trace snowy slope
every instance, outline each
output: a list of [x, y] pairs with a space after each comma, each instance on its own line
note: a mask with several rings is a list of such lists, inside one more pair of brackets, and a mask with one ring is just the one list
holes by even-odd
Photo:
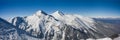
[[74, 15], [64, 14], [62, 12], [58, 11], [54, 12], [54, 13], [49, 15], [49, 14], [46, 13], [41, 10], [38, 11], [34, 14], [30, 16], [22, 17], [18, 17], [12, 18], [9, 22], [16, 26], [18, 28], [26, 32], [28, 36], [26, 36], [26, 38], [33, 37], [36, 39], [37, 38], [43, 40], [73, 40], [88, 39], [88, 40], [95, 39], [101, 40], [104, 39], [109, 39], [111, 40], [117, 37], [116, 34], [117, 36], [120, 32], [119, 30], [120, 26], [119, 27], [120, 20], [118, 19], [114, 20], [115, 19], [111, 18], [112, 20], [109, 20], [105, 21], [104, 19], [100, 20], [99, 18], [91, 18], [78, 15]]
[[16, 29], [12, 27], [14, 27], [14, 26], [6, 21], [0, 18], [0, 40], [16, 40], [20, 39]]
[[32, 39], [37, 40], [42, 40], [38, 38], [34, 38], [36, 37], [30, 35], [26, 32], [25, 31], [18, 28], [5, 20], [1, 18], [0, 19], [0, 40], [34, 40]]

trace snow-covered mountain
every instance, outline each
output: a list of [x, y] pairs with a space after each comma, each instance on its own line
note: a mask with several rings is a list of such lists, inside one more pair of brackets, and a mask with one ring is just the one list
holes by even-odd
[[[48, 14], [44, 12], [41, 10], [38, 11], [34, 14], [30, 16], [20, 17], [15, 17], [10, 19], [9, 22], [14, 25], [14, 28], [18, 30], [19, 33], [16, 33], [20, 35], [21, 39], [31, 40], [35, 39], [33, 40], [80, 40], [84, 39], [91, 40], [97, 39], [98, 40], [106, 39], [110, 40], [114, 39], [118, 37], [120, 33], [120, 28], [119, 23], [120, 25], [120, 19], [118, 18], [119, 19], [109, 18], [110, 19], [102, 18], [94, 18], [86, 17], [78, 15], [73, 15], [65, 14], [61, 13], [63, 12], [57, 11], [51, 14]], [[0, 25], [2, 25], [1, 23]]]

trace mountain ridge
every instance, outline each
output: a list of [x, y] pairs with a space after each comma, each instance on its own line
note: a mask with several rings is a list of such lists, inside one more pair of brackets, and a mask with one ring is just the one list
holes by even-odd
[[[37, 11], [36, 14], [31, 15], [33, 16], [19, 17], [15, 17], [13, 18], [9, 21], [7, 22], [9, 22], [16, 27], [21, 30], [25, 32], [26, 33], [20, 34], [23, 35], [21, 36], [26, 35], [25, 37], [27, 37], [24, 39], [29, 39], [29, 37], [34, 39], [35, 38], [37, 40], [37, 39], [44, 40], [73, 40], [88, 39], [90, 38], [95, 39], [99, 39], [108, 37], [112, 40], [113, 38], [117, 38], [112, 36], [114, 35], [118, 35], [120, 33], [119, 28], [120, 28], [119, 24], [120, 20], [117, 20], [117, 21], [113, 19], [107, 21], [109, 22], [107, 22], [103, 19], [101, 20], [98, 18], [99, 19], [86, 17], [82, 16], [76, 15], [63, 14], [63, 13], [59, 11], [53, 12], [55, 13], [48, 15], [50, 14], [47, 14], [44, 12], [40, 10], [41, 11]], [[116, 23], [117, 22], [119, 23]]]

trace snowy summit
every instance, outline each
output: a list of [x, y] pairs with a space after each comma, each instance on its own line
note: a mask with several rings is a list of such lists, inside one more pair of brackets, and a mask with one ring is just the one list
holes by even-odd
[[[1, 17], [0, 20], [0, 40], [5, 40], [3, 39], [10, 40], [15, 40], [13, 39], [18, 40], [104, 40], [108, 39], [110, 40], [119, 39], [120, 29], [120, 25], [119, 27], [120, 21], [120, 19], [116, 19], [112, 18], [108, 19], [103, 18], [105, 19], [99, 18], [91, 18], [78, 15], [75, 15], [63, 14], [63, 12], [57, 11], [51, 14], [48, 14], [44, 12], [41, 10], [38, 11], [34, 14], [32, 16], [22, 17], [15, 17], [9, 20], [10, 21], [4, 21]], [[6, 32], [3, 32], [4, 31]], [[16, 35], [18, 36], [15, 36]], [[7, 37], [9, 38], [6, 38]], [[12, 39], [9, 39], [10, 38]]]

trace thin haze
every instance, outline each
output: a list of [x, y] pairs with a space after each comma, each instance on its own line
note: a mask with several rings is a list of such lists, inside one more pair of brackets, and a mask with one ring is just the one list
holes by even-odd
[[61, 11], [66, 14], [78, 14], [84, 16], [90, 16], [94, 17], [99, 16], [119, 16], [120, 14], [120, 1], [118, 0], [96, 0], [98, 1], [94, 0], [0, 0], [0, 17], [5, 18], [13, 17], [18, 16], [28, 16], [33, 14], [38, 10], [42, 10], [49, 14], [50, 14], [58, 10]]

